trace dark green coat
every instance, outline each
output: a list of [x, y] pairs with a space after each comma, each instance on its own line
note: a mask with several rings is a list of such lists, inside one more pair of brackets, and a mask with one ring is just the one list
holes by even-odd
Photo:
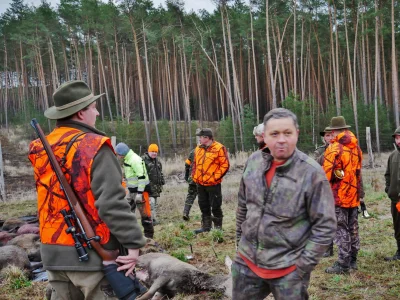
[[161, 192], [162, 192], [162, 187], [165, 183], [164, 177], [162, 171], [162, 165], [160, 161], [156, 158], [154, 159], [149, 156], [147, 152], [142, 156], [143, 161], [145, 162], [147, 173], [149, 177], [150, 184], [147, 185], [145, 190], [149, 192], [149, 196], [152, 197], [159, 197]]
[[[388, 159], [387, 168], [385, 174], [385, 191], [392, 202], [397, 203], [400, 199], [400, 180], [399, 176], [400, 160], [400, 149], [396, 144], [396, 149], [390, 155]], [[396, 134], [400, 134], [400, 127], [396, 129], [396, 130], [393, 136]]]
[[193, 181], [191, 174], [192, 172], [192, 167], [194, 158], [194, 154], [195, 150], [194, 148], [190, 153], [186, 161], [185, 162], [185, 180], [190, 184], [195, 184]]

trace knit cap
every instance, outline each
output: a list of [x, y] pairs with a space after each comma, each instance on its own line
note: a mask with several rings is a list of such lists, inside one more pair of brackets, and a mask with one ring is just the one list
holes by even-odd
[[150, 144], [148, 148], [148, 152], [158, 152], [158, 148], [157, 144]]
[[130, 149], [126, 144], [121, 142], [122, 143], [117, 144], [116, 148], [115, 149], [116, 153], [121, 156], [125, 156], [129, 151]]

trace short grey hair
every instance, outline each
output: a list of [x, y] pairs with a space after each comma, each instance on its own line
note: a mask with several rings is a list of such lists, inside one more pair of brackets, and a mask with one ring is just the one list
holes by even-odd
[[254, 127], [253, 131], [253, 135], [256, 136], [262, 136], [262, 135], [264, 131], [264, 124], [262, 123]]
[[299, 125], [298, 123], [297, 116], [291, 111], [287, 109], [283, 108], [276, 108], [271, 110], [264, 116], [263, 123], [265, 127], [267, 123], [270, 119], [276, 119], [291, 118], [297, 130], [298, 128], [299, 130]]

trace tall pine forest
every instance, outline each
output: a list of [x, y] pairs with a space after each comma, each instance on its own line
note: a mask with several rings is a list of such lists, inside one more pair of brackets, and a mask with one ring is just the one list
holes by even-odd
[[102, 1], [98, 0], [62, 0], [54, 7], [44, 0], [37, 6], [28, 5], [22, 0], [14, 0], [0, 18], [0, 125], [4, 128], [17, 124], [27, 126], [31, 118], [37, 117], [47, 132], [56, 124], [43, 118], [43, 111], [54, 104], [52, 94], [59, 85], [69, 80], [85, 80], [95, 94], [106, 93], [98, 103], [100, 115], [97, 128], [117, 137], [117, 141], [125, 141], [137, 151], [145, 151], [149, 143], [158, 143], [164, 156], [185, 153], [196, 144], [194, 133], [197, 127], [212, 127], [215, 131], [216, 139], [226, 145], [231, 153], [254, 149], [253, 127], [262, 121], [264, 115], [272, 108], [285, 107], [296, 113], [300, 124], [299, 149], [310, 152], [320, 142], [319, 131], [328, 125], [332, 116], [343, 115], [359, 139], [362, 149], [366, 148], [366, 127], [370, 127], [374, 152], [393, 150], [391, 134], [399, 124], [398, 56], [400, 45], [400, 4], [393, 0], [258, 0], [249, 2], [237, 1], [216, 1], [216, 9], [211, 13], [205, 11], [185, 12], [183, 0], [168, 0], [165, 7], [157, 7], [149, 0]]

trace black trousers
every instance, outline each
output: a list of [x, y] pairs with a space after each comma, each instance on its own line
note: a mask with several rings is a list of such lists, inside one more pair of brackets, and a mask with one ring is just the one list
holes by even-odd
[[[393, 220], [394, 232], [394, 236], [398, 244], [400, 243], [400, 212], [398, 212], [396, 207], [396, 203], [392, 201], [391, 204], [391, 212]], [[399, 249], [400, 251], [400, 248]]]
[[221, 207], [222, 203], [222, 197], [221, 184], [210, 186], [206, 186], [198, 185], [197, 188], [198, 196], [198, 200], [199, 206], [203, 216], [210, 216], [212, 215], [217, 218], [222, 218], [223, 216]]

